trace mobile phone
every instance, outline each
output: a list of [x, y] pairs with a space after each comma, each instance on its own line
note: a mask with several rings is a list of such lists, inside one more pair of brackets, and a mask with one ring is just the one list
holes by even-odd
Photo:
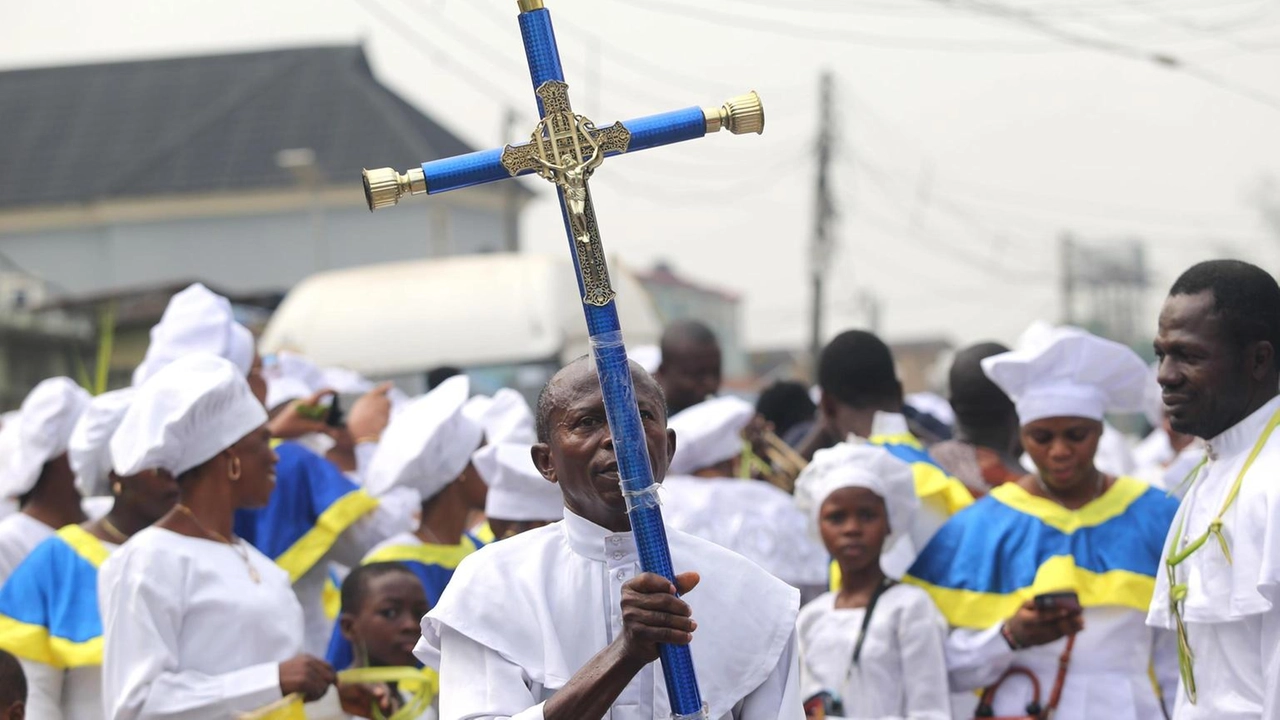
[[333, 394], [325, 418], [325, 422], [329, 427], [338, 428], [344, 427], [345, 423], [345, 415], [341, 407], [338, 394]]
[[1082, 609], [1076, 591], [1061, 591], [1059, 592], [1044, 593], [1034, 597], [1035, 608], [1042, 611], [1063, 609], [1077, 611]]

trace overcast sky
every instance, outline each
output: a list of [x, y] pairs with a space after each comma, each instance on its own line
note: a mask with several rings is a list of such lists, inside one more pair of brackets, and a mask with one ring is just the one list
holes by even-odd
[[[607, 161], [592, 183], [607, 248], [635, 267], [666, 258], [684, 275], [743, 294], [746, 336], [753, 346], [803, 345], [808, 331], [808, 240], [811, 235], [819, 73], [834, 71], [839, 150], [832, 171], [840, 217], [829, 285], [827, 334], [866, 323], [858, 298], [869, 292], [882, 304], [881, 331], [892, 340], [941, 335], [961, 343], [988, 337], [1011, 341], [1032, 319], [1057, 315], [1057, 238], [1066, 229], [1095, 244], [1137, 237], [1147, 240], [1155, 271], [1150, 310], [1178, 272], [1195, 260], [1230, 253], [1278, 270], [1280, 231], [1267, 228], [1253, 198], [1264, 176], [1280, 176], [1280, 3], [1276, 0], [1003, 0], [731, 0], [549, 0], [575, 109], [599, 124], [691, 105], [716, 105], [731, 95], [755, 88], [765, 100], [768, 121], [764, 136], [721, 136]], [[536, 120], [512, 0], [71, 0], [52, 4], [0, 0], [0, 67], [9, 68], [330, 43], [365, 43], [378, 78], [478, 148], [526, 137]], [[523, 220], [524, 245], [536, 251], [566, 252], [552, 195], [543, 191]], [[503, 114], [509, 105], [521, 114], [515, 137], [503, 137]], [[1176, 70], [1133, 57], [1160, 51], [1183, 64]]]

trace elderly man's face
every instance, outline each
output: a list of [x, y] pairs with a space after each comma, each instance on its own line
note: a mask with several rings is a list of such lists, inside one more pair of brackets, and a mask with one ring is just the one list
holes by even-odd
[[[630, 528], [620, 484], [619, 471], [613, 440], [610, 434], [600, 387], [590, 363], [580, 362], [566, 369], [553, 381], [554, 405], [549, 415], [549, 443], [534, 445], [533, 455], [540, 472], [550, 481], [560, 485], [568, 509], [593, 523], [614, 531], [624, 531]], [[665, 408], [655, 383], [633, 364], [632, 370], [637, 399], [654, 479], [659, 483], [664, 476], [675, 447], [675, 433], [667, 429]]]

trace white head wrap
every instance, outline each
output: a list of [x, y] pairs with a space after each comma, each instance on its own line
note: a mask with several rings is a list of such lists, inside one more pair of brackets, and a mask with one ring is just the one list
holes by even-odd
[[273, 410], [283, 404], [291, 401], [310, 397], [314, 393], [326, 388], [324, 374], [315, 364], [301, 355], [286, 350], [274, 354], [272, 362], [264, 364], [263, 376], [267, 384], [267, 393], [266, 406], [268, 410]]
[[669, 474], [686, 475], [731, 459], [742, 452], [743, 442], [741, 433], [755, 414], [755, 409], [750, 403], [735, 397], [726, 395], [705, 400], [681, 411], [669, 419], [668, 427], [676, 432], [676, 451], [669, 468]]
[[1079, 417], [1102, 421], [1106, 412], [1136, 412], [1142, 409], [1147, 380], [1147, 366], [1133, 350], [1121, 344], [1095, 336], [1077, 328], [1064, 327], [1054, 329], [1045, 337], [1025, 348], [985, 358], [980, 363], [988, 377], [1014, 401], [1022, 425], [1048, 417]]
[[17, 415], [7, 419], [0, 431], [0, 497], [19, 497], [34, 489], [45, 464], [65, 453], [75, 424], [90, 402], [90, 395], [69, 378], [57, 377], [43, 380], [26, 396]]
[[366, 378], [357, 372], [344, 368], [330, 367], [321, 370], [321, 380], [317, 389], [328, 388], [340, 394], [348, 395], [363, 394], [370, 392], [376, 387], [375, 383]]
[[176, 477], [206, 462], [267, 422], [267, 414], [252, 392], [239, 367], [219, 356], [198, 352], [173, 360], [141, 385], [110, 443], [113, 467], [117, 475], [128, 476], [150, 469], [162, 469]]
[[898, 539], [909, 533], [919, 501], [915, 489], [913, 472], [908, 464], [897, 458], [884, 448], [863, 442], [845, 442], [815, 453], [813, 459], [797, 478], [795, 497], [797, 505], [808, 517], [810, 533], [820, 540], [819, 521], [822, 504], [836, 490], [848, 487], [867, 488], [883, 499], [887, 512], [890, 532], [882, 548], [882, 555], [890, 549]]
[[143, 361], [134, 372], [133, 385], [140, 385], [163, 367], [177, 359], [193, 352], [204, 352], [219, 356], [233, 363], [245, 377], [249, 372], [254, 360], [255, 342], [252, 334], [247, 328], [235, 321], [230, 302], [225, 298], [212, 292], [200, 283], [195, 283], [172, 297], [158, 324], [150, 330], [150, 342]]
[[427, 394], [413, 401], [401, 412], [394, 416], [384, 432], [371, 461], [365, 480], [366, 487], [373, 495], [380, 495], [397, 486], [404, 486], [418, 491], [423, 500], [430, 499], [452, 482], [463, 472], [482, 439], [482, 426], [462, 413], [470, 387], [466, 375], [458, 375], [447, 379]]
[[110, 441], [121, 422], [136, 393], [135, 388], [126, 388], [108, 392], [93, 398], [73, 429], [68, 444], [68, 459], [76, 477], [76, 485], [83, 496], [90, 497], [109, 494], [108, 477], [112, 468]]
[[655, 373], [661, 364], [662, 356], [660, 347], [656, 345], [643, 345], [630, 349], [627, 354], [630, 360], [634, 361], [638, 364], [647, 372], [651, 374]]
[[484, 513], [491, 518], [514, 521], [557, 521], [563, 518], [564, 508], [562, 495], [558, 486], [546, 480], [534, 465], [531, 454], [531, 444], [517, 443], [489, 444], [477, 451], [472, 458], [474, 465], [489, 487]]
[[515, 443], [532, 445], [536, 440], [534, 415], [529, 405], [519, 392], [510, 388], [503, 388], [493, 395], [487, 408], [480, 420], [489, 443]]

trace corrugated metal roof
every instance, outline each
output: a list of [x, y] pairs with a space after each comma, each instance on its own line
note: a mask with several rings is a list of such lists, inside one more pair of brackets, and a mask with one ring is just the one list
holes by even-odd
[[360, 167], [408, 167], [415, 163], [472, 151], [468, 145], [375, 80], [361, 47], [340, 46], [19, 70], [0, 73], [0, 210], [94, 201], [98, 199], [294, 187], [298, 182], [289, 170], [276, 166], [275, 153], [290, 148], [312, 148], [324, 182], [358, 182]]

